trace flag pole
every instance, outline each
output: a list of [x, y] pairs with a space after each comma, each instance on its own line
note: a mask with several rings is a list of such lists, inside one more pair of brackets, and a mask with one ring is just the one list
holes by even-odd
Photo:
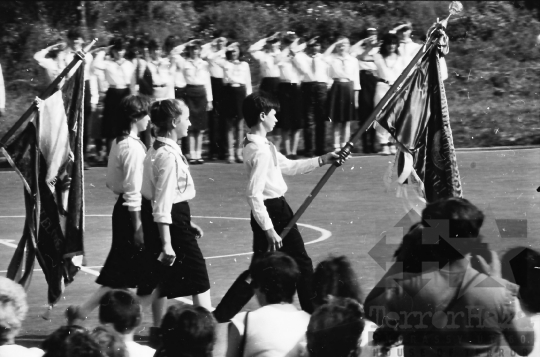
[[[435, 35], [440, 28], [446, 28], [445, 24], [447, 24], [449, 17], [454, 14], [459, 13], [461, 9], [456, 10], [455, 3], [459, 4], [458, 8], [462, 5], [457, 1], [453, 1], [450, 6], [450, 15], [440, 23], [438, 23], [438, 27], [431, 33], [429, 38], [424, 45], [420, 48], [418, 52], [378, 104], [369, 117], [364, 123], [352, 136], [339, 153], [340, 157], [345, 157], [349, 155], [354, 145], [353, 143], [359, 139], [363, 132], [367, 130], [377, 118], [379, 114], [387, 103], [395, 94], [399, 90], [401, 85], [408, 76], [410, 72], [417, 64], [424, 54], [426, 54], [438, 43], [438, 39]], [[342, 165], [344, 161], [340, 160], [333, 163], [311, 192], [296, 212], [291, 220], [280, 235], [282, 239], [286, 237], [289, 232], [300, 218], [323, 187], [338, 167]]]
[[[55, 91], [60, 83], [79, 62], [83, 60], [86, 54], [97, 41], [99, 39], [94, 38], [91, 43], [82, 50], [76, 52], [76, 55], [72, 61], [60, 74], [45, 90], [39, 97], [39, 99], [45, 100]], [[5, 147], [10, 138], [14, 135], [16, 131], [20, 128], [37, 108], [35, 101], [33, 101], [29, 108], [26, 111], [20, 118], [0, 140], [0, 147]]]

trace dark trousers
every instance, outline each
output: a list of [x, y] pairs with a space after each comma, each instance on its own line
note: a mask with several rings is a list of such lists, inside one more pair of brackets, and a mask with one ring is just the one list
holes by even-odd
[[[313, 313], [313, 300], [314, 296], [312, 288], [313, 266], [311, 258], [308, 255], [301, 235], [296, 224], [283, 240], [283, 246], [280, 250], [294, 259], [298, 266], [301, 274], [300, 280], [297, 286], [297, 291], [300, 304], [303, 310], [309, 313]], [[218, 322], [226, 322], [236, 315], [242, 308], [252, 297], [254, 293], [253, 289], [250, 283], [249, 271], [245, 271], [240, 275], [227, 292], [213, 313]], [[293, 212], [283, 196], [279, 198], [265, 200], [264, 203], [277, 233], [280, 234], [293, 217]], [[262, 256], [267, 250], [267, 241], [265, 233], [255, 220], [251, 214], [251, 225], [253, 232], [253, 253], [252, 263]]]
[[88, 148], [89, 142], [92, 113], [91, 98], [90, 81], [86, 79], [84, 90], [85, 91], [84, 96], [84, 118], [83, 141], [83, 159], [86, 160], [86, 156]]
[[325, 133], [326, 107], [327, 92], [328, 92], [326, 83], [312, 82], [303, 82], [301, 85], [304, 121], [304, 147], [306, 156], [315, 153], [315, 155], [323, 155], [325, 152]]
[[223, 114], [223, 105], [222, 101], [224, 84], [222, 78], [211, 77], [211, 83], [213, 100], [212, 104], [213, 106], [213, 110], [209, 112], [208, 125], [209, 157], [214, 157], [225, 158], [227, 146], [226, 143], [226, 136]]

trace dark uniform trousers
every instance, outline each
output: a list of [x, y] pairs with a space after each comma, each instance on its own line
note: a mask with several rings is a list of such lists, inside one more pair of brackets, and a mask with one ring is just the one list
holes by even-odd
[[301, 86], [304, 120], [304, 143], [305, 155], [308, 156], [314, 154], [318, 156], [325, 154], [325, 122], [327, 117], [326, 108], [327, 92], [328, 94], [327, 84], [320, 82], [302, 82]]
[[[284, 252], [294, 259], [298, 266], [301, 274], [300, 280], [297, 286], [297, 291], [300, 304], [303, 310], [309, 313], [313, 313], [313, 300], [314, 296], [312, 288], [313, 266], [311, 258], [307, 254], [303, 240], [297, 226], [295, 224], [283, 241], [283, 245], [280, 251]], [[245, 271], [240, 275], [227, 292], [213, 313], [217, 321], [221, 323], [228, 321], [232, 318], [247, 304], [254, 294], [253, 288], [250, 282], [250, 276], [249, 271]], [[264, 202], [275, 229], [278, 234], [280, 234], [293, 217], [293, 212], [284, 197], [265, 200]], [[253, 232], [253, 253], [252, 264], [264, 254], [267, 250], [268, 245], [265, 233], [255, 220], [251, 214], [251, 225]]]

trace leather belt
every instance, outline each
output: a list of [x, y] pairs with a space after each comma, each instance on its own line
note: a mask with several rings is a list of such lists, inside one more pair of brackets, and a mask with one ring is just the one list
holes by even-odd
[[159, 85], [155, 85], [154, 83], [153, 87], [156, 88], [162, 88], [167, 86], [165, 84]]
[[126, 89], [127, 87], [128, 86], [113, 85], [109, 85], [109, 88], [114, 89]]
[[334, 78], [332, 79], [336, 82], [351, 82], [351, 80], [344, 78]]
[[225, 85], [232, 87], [243, 87], [246, 85], [239, 83], [228, 83]]

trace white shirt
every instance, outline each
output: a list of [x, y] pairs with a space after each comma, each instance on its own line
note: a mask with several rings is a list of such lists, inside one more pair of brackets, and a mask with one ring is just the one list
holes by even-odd
[[132, 62], [122, 58], [120, 61], [110, 60], [104, 60], [105, 52], [101, 52], [94, 57], [93, 68], [103, 71], [107, 82], [109, 83], [110, 87], [120, 89], [130, 88], [130, 86], [133, 90], [136, 83], [135, 66]]
[[414, 42], [409, 38], [408, 39], [401, 41], [398, 49], [405, 62], [406, 67], [418, 52], [423, 45], [422, 44], [418, 44]]
[[128, 356], [126, 357], [153, 357], [156, 351], [156, 350], [148, 346], [145, 346], [137, 343], [133, 341], [125, 341], [125, 343], [127, 348]]
[[44, 351], [38, 348], [28, 348], [14, 344], [9, 345], [0, 345], [0, 357], [40, 357], [44, 355]]
[[144, 161], [144, 167], [142, 187], [141, 195], [152, 202], [154, 221], [159, 223], [172, 224], [171, 212], [173, 204], [190, 200], [195, 197], [195, 189], [193, 180], [189, 171], [189, 167], [185, 160], [180, 147], [172, 139], [161, 137], [155, 139], [166, 144], [157, 150], [152, 147], [148, 151]]
[[249, 51], [254, 58], [259, 62], [260, 68], [261, 78], [274, 77], [280, 77], [280, 70], [277, 64], [276, 57], [280, 52], [268, 53], [263, 50], [266, 43], [266, 39], [263, 39], [254, 44], [250, 47]]
[[[248, 326], [244, 356], [271, 357], [283, 357], [291, 355], [301, 341], [305, 341], [305, 336], [309, 322], [310, 315], [303, 311], [299, 310], [291, 304], [270, 304], [253, 311], [248, 314]], [[246, 312], [243, 312], [236, 315], [231, 321], [237, 328], [242, 337], [245, 331], [244, 323]]]
[[224, 83], [229, 84], [242, 84], [246, 86], [246, 94], [249, 95], [252, 93], [251, 75], [249, 65], [247, 62], [241, 61], [234, 62], [228, 61], [221, 62], [224, 73]]
[[176, 56], [175, 66], [177, 71], [179, 70], [182, 72], [187, 85], [204, 85], [206, 90], [207, 101], [211, 102], [213, 99], [212, 95], [210, 75], [208, 62], [205, 61], [200, 58], [194, 59], [185, 59], [180, 56]]
[[156, 61], [146, 62], [146, 65], [150, 72], [152, 76], [152, 82], [155, 87], [153, 89], [154, 92], [153, 97], [157, 99], [175, 99], [174, 90], [174, 78], [173, 76], [174, 70], [169, 59], [167, 58], [160, 58]]
[[396, 56], [391, 55], [385, 58], [379, 53], [373, 54], [374, 63], [377, 68], [377, 76], [387, 81], [392, 85], [397, 79], [405, 68], [406, 68], [407, 64], [404, 57], [400, 55]]
[[353, 90], [360, 90], [359, 73], [358, 60], [347, 53], [344, 57], [333, 54], [328, 55], [325, 58], [330, 67], [330, 77], [335, 78], [348, 79], [353, 82]]
[[213, 48], [211, 43], [207, 43], [201, 47], [201, 58], [205, 60], [209, 63], [209, 69], [211, 77], [218, 78], [224, 78], [224, 74], [222, 66], [219, 64], [219, 60], [226, 60], [225, 53], [222, 51], [217, 51]]
[[301, 160], [289, 160], [283, 154], [279, 153], [273, 145], [265, 138], [257, 135], [245, 134], [250, 143], [243, 148], [243, 158], [249, 180], [246, 190], [246, 196], [254, 217], [257, 222], [264, 231], [274, 227], [264, 204], [264, 200], [283, 196], [287, 190], [287, 186], [281, 174], [292, 175], [308, 173], [319, 167], [318, 161], [318, 157]]
[[108, 160], [106, 186], [114, 193], [118, 195], [122, 194], [125, 201], [124, 205], [127, 206], [129, 211], [140, 211], [141, 203], [141, 190], [143, 178], [143, 164], [146, 153], [146, 149], [144, 144], [137, 137], [130, 134], [123, 140], [118, 143], [116, 139], [113, 140]]
[[298, 52], [293, 59], [293, 63], [298, 69], [303, 76], [302, 81], [305, 82], [314, 82], [331, 83], [332, 79], [330, 76], [330, 68], [328, 64], [324, 59], [322, 54], [319, 53], [312, 56], [307, 55], [305, 52]]
[[281, 80], [297, 84], [301, 82], [301, 74], [295, 66], [294, 66], [292, 61], [294, 59], [288, 55], [289, 53], [288, 49], [276, 56], [276, 62], [279, 68], [280, 74], [280, 80]]
[[171, 58], [171, 63], [173, 64], [173, 68], [174, 86], [178, 88], [183, 88], [187, 85], [184, 74], [183, 75], [182, 68], [176, 63], [182, 63], [185, 59], [180, 55], [172, 55]]
[[5, 108], [6, 98], [5, 87], [4, 83], [4, 79], [1, 66], [0, 64], [0, 109], [4, 109]]

